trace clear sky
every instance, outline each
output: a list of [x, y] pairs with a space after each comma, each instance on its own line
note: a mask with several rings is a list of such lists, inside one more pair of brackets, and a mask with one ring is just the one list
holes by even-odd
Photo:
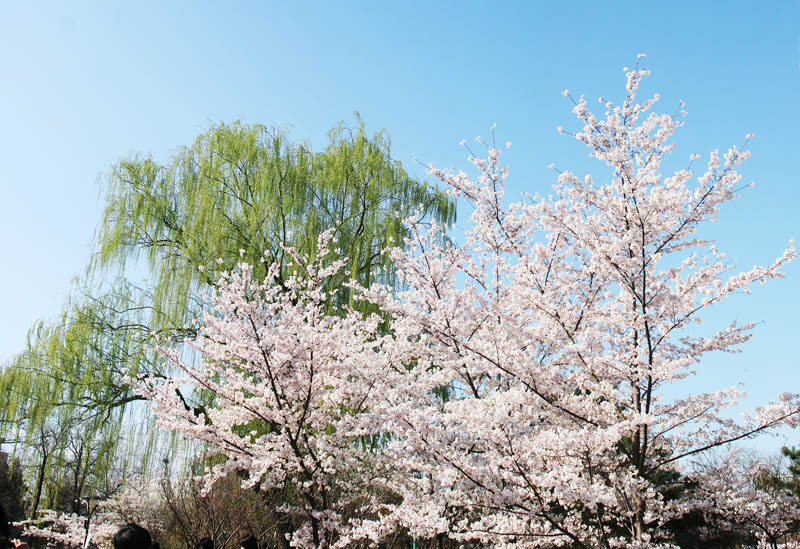
[[[234, 120], [288, 126], [294, 138], [309, 138], [318, 149], [324, 147], [326, 130], [358, 110], [370, 130], [386, 129], [392, 137], [393, 153], [410, 171], [424, 176], [412, 157], [441, 166], [466, 166], [459, 140], [486, 134], [496, 121], [498, 140], [514, 142], [505, 158], [512, 168], [508, 196], [547, 191], [555, 175], [546, 165], [602, 176], [600, 164], [587, 162], [586, 149], [554, 129], [578, 127], [560, 90], [586, 94], [592, 106], [599, 95], [618, 100], [625, 88], [621, 67], [635, 63], [636, 53], [645, 52], [653, 76], [643, 85], [643, 93], [661, 92], [661, 109], [673, 112], [682, 98], [690, 115], [676, 139], [678, 158], [740, 143], [748, 131], [757, 134], [743, 175], [757, 185], [723, 213], [708, 233], [744, 268], [776, 258], [790, 238], [800, 238], [798, 159], [800, 152], [800, 1], [776, 2], [288, 2], [282, 3], [118, 2], [0, 2], [0, 278], [0, 363], [23, 348], [27, 329], [38, 319], [56, 316], [69, 290], [71, 278], [85, 268], [99, 214], [99, 182], [113, 162], [138, 151], [161, 157], [190, 142], [212, 122]], [[699, 387], [718, 388], [742, 381], [757, 404], [782, 391], [800, 392], [797, 311], [800, 306], [800, 264], [789, 267], [787, 279], [756, 290], [749, 299], [736, 299], [709, 318], [709, 330], [733, 319], [764, 321], [742, 355], [713, 358], [695, 383]], [[800, 445], [800, 432], [787, 441]]]

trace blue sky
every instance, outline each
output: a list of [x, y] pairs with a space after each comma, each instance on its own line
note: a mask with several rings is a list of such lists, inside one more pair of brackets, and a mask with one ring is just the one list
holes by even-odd
[[[548, 164], [602, 178], [602, 166], [586, 161], [587, 149], [555, 131], [556, 126], [577, 127], [561, 89], [586, 94], [591, 106], [597, 96], [620, 98], [625, 83], [621, 70], [643, 51], [653, 75], [643, 86], [644, 93], [661, 92], [661, 109], [672, 112], [683, 98], [690, 116], [676, 138], [678, 158], [740, 143], [747, 132], [757, 133], [743, 176], [757, 185], [727, 209], [708, 233], [744, 268], [773, 260], [791, 238], [800, 238], [800, 189], [797, 162], [800, 152], [800, 2], [640, 2], [605, 3], [371, 2], [201, 3], [197, 2], [73, 3], [8, 2], [0, 6], [0, 240], [4, 260], [0, 275], [0, 362], [22, 349], [27, 329], [37, 320], [57, 314], [69, 290], [71, 278], [84, 269], [100, 211], [98, 182], [113, 162], [135, 152], [149, 152], [161, 159], [215, 122], [232, 120], [288, 126], [294, 138], [308, 138], [321, 149], [328, 129], [358, 111], [370, 130], [386, 129], [392, 138], [394, 156], [413, 172], [424, 175], [412, 158], [445, 166], [466, 166], [459, 140], [487, 134], [493, 122], [500, 142], [514, 141], [505, 158], [512, 168], [508, 196], [547, 190], [555, 177]], [[712, 389], [742, 381], [758, 404], [780, 391], [800, 391], [796, 312], [800, 307], [800, 265], [789, 267], [787, 279], [756, 290], [749, 299], [737, 298], [709, 318], [709, 330], [733, 319], [763, 321], [741, 356], [713, 358], [695, 384]], [[800, 433], [788, 441], [800, 444]]]

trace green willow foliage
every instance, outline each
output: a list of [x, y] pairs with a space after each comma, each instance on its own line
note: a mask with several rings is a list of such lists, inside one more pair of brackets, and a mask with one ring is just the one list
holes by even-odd
[[[69, 486], [78, 496], [105, 492], [111, 474], [124, 476], [134, 467], [157, 467], [158, 455], [155, 429], [131, 403], [140, 399], [123, 380], [123, 375], [171, 375], [149, 345], [153, 332], [176, 342], [195, 335], [192, 322], [203, 308], [202, 292], [213, 286], [220, 272], [243, 260], [260, 269], [274, 261], [284, 263], [286, 245], [313, 255], [319, 231], [334, 228], [342, 255], [348, 259], [349, 276], [364, 284], [374, 281], [395, 283], [394, 270], [382, 250], [389, 245], [403, 242], [406, 233], [397, 214], [419, 210], [419, 215], [446, 225], [455, 221], [455, 200], [410, 176], [391, 158], [390, 141], [382, 131], [370, 137], [359, 118], [354, 128], [340, 125], [330, 131], [328, 147], [316, 153], [307, 142], [292, 142], [284, 131], [240, 123], [214, 125], [163, 164], [144, 154], [115, 163], [107, 179], [103, 219], [97, 231], [94, 257], [87, 270], [88, 279], [104, 280], [112, 273], [115, 282], [102, 282], [103, 291], [76, 287], [75, 297], [66, 303], [61, 317], [50, 323], [39, 323], [31, 330], [27, 347], [0, 374], [0, 417], [0, 440], [13, 445], [14, 453], [30, 465], [29, 490], [43, 492], [43, 505], [58, 500], [58, 486]], [[330, 310], [333, 315], [343, 304], [361, 308], [344, 288]], [[143, 269], [147, 272], [145, 285], [138, 287], [124, 278]], [[194, 405], [203, 404], [202, 395], [194, 395]], [[119, 459], [119, 454], [129, 455], [132, 463]], [[285, 261], [284, 277], [293, 262]]]
[[[412, 178], [390, 157], [390, 141], [382, 131], [370, 138], [360, 120], [354, 129], [341, 125], [329, 133], [329, 145], [322, 153], [314, 153], [308, 144], [291, 142], [284, 132], [257, 125], [220, 124], [211, 128], [162, 166], [149, 157], [138, 157], [118, 163], [111, 173], [103, 221], [98, 236], [98, 252], [93, 268], [124, 267], [130, 259], [145, 259], [153, 280], [153, 306], [171, 321], [191, 315], [196, 306], [196, 288], [215, 282], [218, 273], [243, 259], [259, 268], [276, 261], [284, 263], [283, 245], [293, 246], [303, 253], [315, 254], [316, 236], [323, 230], [334, 227], [342, 254], [348, 258], [350, 275], [364, 284], [374, 281], [394, 282], [393, 266], [380, 251], [391, 243], [401, 242], [406, 233], [396, 213], [418, 207], [441, 223], [453, 223], [455, 216], [455, 202], [444, 194]], [[350, 298], [345, 291], [338, 305]]]
[[[112, 309], [97, 299], [88, 298], [78, 301], [68, 301], [61, 316], [51, 323], [40, 322], [30, 330], [26, 347], [0, 374], [0, 393], [7, 397], [0, 405], [0, 438], [11, 446], [14, 457], [20, 458], [29, 471], [28, 480], [32, 511], [39, 505], [52, 507], [64, 485], [71, 487], [73, 493], [98, 495], [106, 492], [109, 472], [121, 465], [116, 454], [127, 404], [139, 399], [122, 380], [123, 368], [130, 367], [134, 373], [142, 362], [151, 358], [141, 338], [129, 329], [120, 329], [122, 321], [129, 328], [130, 316], [121, 311], [114, 315]], [[146, 369], [155, 370], [149, 364]]]

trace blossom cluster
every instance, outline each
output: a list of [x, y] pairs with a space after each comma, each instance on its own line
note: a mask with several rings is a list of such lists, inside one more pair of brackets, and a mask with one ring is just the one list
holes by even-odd
[[98, 547], [110, 548], [113, 537], [120, 524], [109, 521], [112, 517], [101, 515], [89, 519], [84, 516], [50, 510], [41, 510], [35, 519], [31, 519], [15, 523], [15, 526], [22, 528], [23, 537], [39, 538], [66, 547], [87, 547], [91, 544]]
[[[800, 501], [773, 482], [780, 477], [780, 472], [762, 460], [747, 460], [740, 449], [733, 449], [716, 462], [698, 469], [690, 476], [697, 484], [697, 508], [723, 529], [727, 531], [741, 531], [743, 535], [757, 539], [760, 547], [775, 547], [792, 531], [795, 524], [800, 523]], [[788, 541], [784, 547], [793, 547]], [[800, 541], [793, 546], [800, 547]]]
[[150, 528], [162, 526], [164, 517], [158, 514], [160, 503], [157, 489], [151, 484], [130, 481], [112, 497], [96, 503], [91, 509], [90, 516], [69, 513], [46, 509], [38, 511], [35, 518], [14, 523], [21, 531], [23, 537], [37, 538], [66, 547], [86, 547], [93, 546], [103, 548], [112, 548], [113, 537], [121, 525], [131, 522], [142, 524]]

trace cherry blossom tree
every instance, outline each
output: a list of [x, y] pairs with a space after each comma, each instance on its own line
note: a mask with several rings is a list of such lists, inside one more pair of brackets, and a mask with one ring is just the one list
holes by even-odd
[[[472, 541], [496, 547], [677, 547], [669, 527], [680, 518], [714, 503], [719, 488], [707, 478], [697, 478], [707, 488], [688, 493], [686, 460], [766, 432], [778, 425], [798, 426], [800, 396], [787, 394], [736, 421], [725, 413], [744, 394], [737, 388], [676, 396], [674, 384], [691, 376], [710, 352], [737, 352], [752, 335], [753, 323], [735, 323], [703, 336], [698, 325], [705, 312], [735, 293], [749, 293], [752, 285], [782, 277], [782, 267], [797, 257], [792, 243], [770, 265], [741, 272], [700, 232], [742, 188], [739, 166], [750, 155], [744, 146], [710, 154], [705, 170], [696, 175], [690, 165], [665, 177], [661, 172], [685, 113], [657, 114], [651, 111], [659, 96], [637, 103], [639, 83], [649, 73], [637, 65], [626, 72], [626, 94], [620, 106], [604, 99], [605, 116], [595, 116], [583, 97], [572, 101], [580, 126], [572, 135], [606, 166], [601, 182], [561, 170], [552, 195], [506, 204], [501, 151], [492, 138], [486, 158], [470, 157], [478, 177], [432, 166], [429, 171], [474, 210], [462, 241], [449, 240], [443, 227], [409, 218], [406, 246], [388, 251], [402, 285], [349, 286], [357, 297], [380, 309], [386, 318], [345, 310], [331, 316], [324, 305], [341, 289], [331, 282], [344, 265], [327, 233], [320, 236], [318, 256], [308, 259], [289, 249], [292, 276], [279, 282], [280, 265], [267, 266], [265, 280], [255, 280], [247, 263], [223, 275], [193, 347], [203, 360], [193, 361], [171, 348], [160, 348], [181, 374], [173, 379], [138, 379], [139, 390], [150, 399], [161, 426], [206, 445], [217, 460], [202, 475], [207, 483], [239, 471], [245, 487], [286, 490], [288, 503], [277, 510], [293, 517], [296, 527], [286, 538], [296, 547], [333, 547], [380, 542], [401, 528], [414, 537]], [[752, 518], [770, 511], [762, 505], [741, 506], [717, 505], [723, 513], [748, 513]], [[187, 387], [212, 397], [208, 407], [184, 401]]]
[[602, 98], [605, 116], [595, 116], [583, 96], [572, 102], [581, 127], [571, 134], [605, 165], [606, 175], [596, 180], [560, 170], [552, 196], [534, 196], [506, 205], [503, 186], [509, 171], [500, 164], [501, 149], [491, 140], [486, 159], [469, 156], [478, 176], [430, 167], [429, 172], [474, 209], [462, 243], [442, 239], [443, 227], [422, 227], [408, 220], [412, 233], [406, 249], [395, 248], [390, 255], [405, 286], [402, 291], [375, 285], [361, 295], [391, 314], [393, 341], [380, 351], [393, 372], [384, 378], [383, 399], [373, 409], [381, 415], [382, 430], [393, 433], [385, 452], [393, 458], [397, 473], [390, 480], [403, 499], [381, 522], [387, 528], [402, 525], [419, 537], [444, 536], [505, 547], [673, 547], [666, 524], [694, 508], [683, 500], [665, 496], [682, 473], [685, 459], [798, 421], [799, 396], [787, 394], [734, 422], [723, 413], [743, 395], [737, 388], [675, 397], [671, 385], [692, 375], [710, 352], [736, 352], [752, 335], [753, 323], [735, 323], [704, 336], [697, 325], [705, 312], [735, 293], [749, 293], [751, 285], [782, 277], [781, 269], [797, 256], [792, 244], [770, 265], [741, 272], [700, 232], [741, 189], [740, 165], [750, 154], [745, 148], [731, 147], [724, 155], [713, 150], [703, 172], [696, 175], [691, 166], [662, 176], [662, 162], [675, 149], [670, 139], [683, 122], [683, 108], [674, 116], [652, 112], [659, 95], [637, 103], [636, 93], [647, 71], [638, 64], [626, 72], [626, 95], [619, 106]]
[[[355, 514], [367, 517], [377, 505], [371, 501], [372, 485], [382, 472], [382, 454], [377, 451], [376, 428], [371, 408], [381, 373], [374, 363], [379, 342], [380, 316], [352, 312], [330, 316], [325, 307], [340, 288], [330, 285], [347, 263], [333, 247], [330, 230], [319, 237], [317, 258], [309, 260], [290, 248], [286, 250], [294, 261], [290, 278], [286, 279], [279, 263], [269, 266], [264, 281], [253, 280], [252, 267], [244, 263], [220, 280], [217, 294], [211, 298], [199, 339], [188, 342], [203, 359], [197, 363], [183, 359], [174, 348], [161, 348], [181, 374], [169, 380], [141, 379], [139, 389], [150, 398], [160, 426], [206, 444], [218, 461], [203, 474], [207, 487], [231, 472], [243, 472], [245, 488], [284, 489], [289, 503], [276, 510], [291, 516], [298, 528], [287, 534], [294, 547], [324, 547], [345, 542], [348, 530], [359, 526], [346, 520], [353, 510], [365, 509]], [[201, 409], [187, 404], [180, 395], [189, 387], [213, 396], [213, 405]]]

